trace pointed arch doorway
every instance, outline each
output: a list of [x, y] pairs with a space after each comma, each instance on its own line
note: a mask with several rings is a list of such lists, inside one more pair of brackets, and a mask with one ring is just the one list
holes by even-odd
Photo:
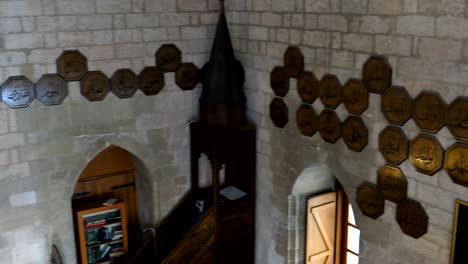
[[[137, 174], [137, 167], [132, 154], [124, 149], [114, 145], [111, 145], [96, 156], [86, 166], [81, 173], [75, 185], [71, 202], [72, 204], [73, 215], [81, 209], [83, 205], [94, 204], [101, 204], [110, 199], [114, 199], [125, 204], [127, 219], [128, 240], [131, 252], [132, 250], [132, 241], [135, 241], [139, 233], [139, 221], [138, 198], [136, 186]], [[75, 238], [77, 233], [76, 220], [74, 216], [75, 224]], [[77, 240], [77, 248], [79, 243]]]

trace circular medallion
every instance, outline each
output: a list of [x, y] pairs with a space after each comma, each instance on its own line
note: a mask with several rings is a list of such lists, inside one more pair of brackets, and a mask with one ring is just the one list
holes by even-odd
[[381, 110], [384, 115], [390, 124], [399, 125], [401, 126], [405, 124], [407, 120], [411, 117], [412, 107], [412, 100], [405, 88], [400, 86], [392, 86], [383, 94], [381, 102]]
[[57, 64], [57, 72], [64, 80], [69, 81], [80, 81], [88, 71], [87, 60], [85, 56], [77, 50], [65, 50], [59, 57], [56, 62]]
[[391, 85], [392, 71], [391, 67], [387, 60], [384, 56], [375, 55], [370, 57], [365, 63], [363, 69], [363, 82], [366, 88], [371, 92], [380, 94], [384, 93], [387, 88]]
[[399, 168], [387, 165], [383, 166], [378, 172], [377, 183], [378, 187], [382, 192], [385, 199], [393, 202], [397, 203], [407, 197], [407, 182], [406, 178], [403, 174]]
[[164, 72], [175, 72], [181, 63], [181, 51], [173, 44], [165, 44], [160, 47], [156, 53], [156, 64], [161, 71]]
[[194, 89], [199, 82], [199, 69], [192, 63], [183, 63], [177, 68], [175, 76], [176, 80], [176, 84], [183, 90], [190, 90]]
[[455, 138], [459, 140], [468, 141], [468, 97], [459, 97], [449, 105], [447, 112], [447, 125], [452, 134]]
[[118, 69], [113, 75], [111, 79], [111, 90], [117, 97], [122, 99], [125, 98], [132, 98], [135, 93], [138, 89], [138, 80], [137, 76], [134, 72], [129, 69]]
[[301, 73], [303, 72], [304, 68], [304, 58], [301, 51], [299, 47], [291, 46], [289, 46], [284, 55], [284, 66], [289, 77], [296, 78], [298, 78]]
[[160, 71], [158, 67], [145, 67], [139, 75], [138, 77], [139, 87], [142, 92], [146, 95], [149, 96], [158, 94], [163, 88], [165, 84], [164, 74]]
[[349, 149], [356, 152], [360, 152], [367, 145], [368, 141], [368, 130], [363, 121], [360, 117], [356, 116], [350, 116], [342, 123], [342, 136], [343, 140]]
[[438, 141], [434, 136], [425, 134], [420, 134], [410, 142], [410, 149], [409, 156], [410, 160], [415, 167], [417, 171], [428, 175], [432, 175], [441, 169], [444, 155], [443, 150]]
[[384, 157], [386, 161], [395, 164], [400, 164], [407, 159], [409, 146], [408, 145], [408, 140], [406, 136], [402, 130], [398, 127], [392, 126], [388, 126], [379, 134], [379, 150]]
[[284, 97], [288, 92], [289, 90], [289, 79], [285, 68], [277, 66], [278, 67], [275, 67], [271, 73], [270, 77], [270, 81], [271, 87], [273, 90], [276, 96]]
[[326, 109], [324, 110], [323, 110], [319, 116], [319, 132], [323, 140], [326, 142], [333, 144], [340, 138], [341, 134], [341, 123], [338, 117], [335, 112], [331, 110]]
[[297, 126], [303, 135], [308, 136], [310, 137], [314, 135], [318, 129], [318, 117], [316, 113], [313, 108], [309, 105], [301, 105], [298, 109], [296, 114], [296, 118]]
[[342, 99], [342, 87], [340, 82], [336, 76], [331, 74], [324, 75], [319, 84], [319, 96], [321, 101], [326, 108], [336, 109], [337, 106], [341, 103]]
[[417, 96], [414, 102], [413, 114], [412, 117], [416, 124], [422, 131], [430, 133], [435, 133], [439, 131], [445, 124], [445, 117], [446, 107], [445, 103], [438, 93], [434, 92], [423, 92]]
[[81, 94], [90, 101], [102, 101], [106, 97], [110, 90], [109, 80], [105, 74], [100, 71], [89, 71], [85, 76], [80, 82], [80, 86]]
[[34, 84], [28, 79], [24, 76], [14, 76], [8, 78], [6, 82], [2, 85], [1, 89], [2, 93], [2, 99], [6, 104], [12, 108], [27, 108], [36, 97], [35, 93]]
[[362, 213], [367, 216], [373, 219], [376, 219], [384, 213], [384, 197], [382, 193], [375, 184], [370, 182], [366, 181], [359, 186], [356, 191], [356, 201]]
[[397, 221], [401, 229], [405, 234], [410, 236], [414, 238], [418, 238], [427, 233], [428, 225], [428, 217], [424, 209], [420, 203], [414, 200], [408, 198], [398, 203], [396, 215]]
[[343, 101], [348, 112], [355, 115], [359, 115], [363, 113], [368, 107], [369, 95], [367, 90], [361, 81], [357, 79], [350, 79], [343, 88]]
[[282, 99], [280, 98], [274, 98], [270, 105], [270, 116], [272, 121], [276, 127], [283, 128], [288, 122], [288, 109], [286, 105]]
[[455, 183], [459, 184], [463, 186], [468, 187], [468, 145], [461, 143], [456, 143], [447, 150], [445, 157], [445, 162], [444, 167], [447, 172], [453, 181]]
[[37, 99], [45, 105], [51, 106], [52, 105], [60, 105], [68, 95], [68, 85], [59, 75], [55, 74], [47, 74], [42, 76], [36, 84], [36, 93]]
[[301, 98], [304, 103], [311, 104], [315, 101], [318, 96], [319, 92], [319, 83], [317, 79], [313, 73], [311, 72], [305, 71], [300, 75], [298, 80], [297, 85], [298, 92]]

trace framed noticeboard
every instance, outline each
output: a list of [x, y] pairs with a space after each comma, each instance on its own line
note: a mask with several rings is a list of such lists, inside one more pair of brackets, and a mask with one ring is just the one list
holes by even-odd
[[455, 206], [455, 211], [453, 227], [452, 240], [452, 246], [451, 251], [450, 264], [464, 264], [468, 258], [468, 251], [466, 250], [466, 246], [468, 242], [468, 202], [464, 202], [460, 200], [457, 200]]

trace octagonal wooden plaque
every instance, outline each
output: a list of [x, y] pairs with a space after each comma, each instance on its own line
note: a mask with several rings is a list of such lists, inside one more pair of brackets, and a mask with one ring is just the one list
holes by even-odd
[[415, 138], [411, 141], [410, 146], [409, 158], [412, 163], [415, 167], [417, 171], [428, 175], [432, 175], [442, 168], [444, 154], [443, 149], [438, 141], [434, 136], [426, 134], [420, 134]]
[[1, 89], [2, 95], [2, 100], [10, 107], [15, 109], [18, 108], [27, 108], [36, 97], [34, 85], [27, 77], [23, 76], [14, 76], [8, 78], [6, 82], [2, 85]]
[[345, 143], [350, 150], [358, 152], [361, 152], [368, 143], [368, 130], [366, 126], [361, 118], [357, 116], [350, 116], [342, 123], [342, 137]]
[[411, 117], [412, 109], [412, 100], [410, 96], [404, 87], [398, 86], [392, 86], [383, 94], [381, 102], [381, 110], [384, 115], [389, 123], [392, 124], [401, 126], [405, 124], [407, 120]]
[[270, 77], [270, 84], [276, 96], [284, 97], [288, 92], [289, 90], [289, 80], [288, 75], [285, 68], [277, 66], [272, 71]]
[[111, 79], [111, 89], [112, 93], [116, 95], [117, 97], [122, 99], [125, 98], [131, 98], [135, 94], [138, 89], [138, 78], [136, 74], [132, 70], [128, 69], [118, 69], [113, 75]]
[[297, 85], [298, 92], [301, 98], [304, 103], [311, 104], [315, 101], [318, 96], [319, 92], [319, 82], [315, 76], [313, 72], [305, 71], [299, 76], [298, 80]]
[[77, 50], [66, 50], [59, 56], [56, 62], [57, 64], [57, 72], [64, 80], [69, 81], [80, 81], [85, 75], [88, 71], [87, 58], [81, 53]]
[[356, 191], [356, 201], [362, 213], [367, 216], [373, 219], [376, 219], [384, 213], [384, 196], [377, 186], [370, 182], [366, 181], [359, 186]]
[[388, 126], [379, 134], [379, 150], [384, 157], [387, 162], [395, 164], [400, 164], [407, 159], [408, 155], [409, 146], [409, 142], [404, 132], [399, 127], [393, 126]]
[[289, 46], [284, 55], [284, 66], [289, 77], [296, 78], [298, 78], [303, 71], [304, 69], [304, 57], [299, 47], [293, 46]]
[[451, 178], [453, 182], [459, 184], [463, 186], [468, 187], [468, 144], [458, 142], [456, 143], [448, 149], [445, 155], [444, 169], [445, 169]]
[[313, 108], [309, 105], [304, 105], [303, 103], [298, 109], [296, 113], [296, 121], [298, 129], [300, 130], [303, 135], [308, 136], [310, 137], [314, 135], [318, 129], [318, 117], [316, 113]]
[[326, 108], [336, 109], [337, 106], [341, 103], [342, 99], [342, 86], [338, 78], [334, 75], [330, 74], [325, 74], [322, 78], [319, 84], [319, 96], [321, 101]]
[[68, 95], [68, 86], [66, 82], [57, 74], [47, 74], [42, 76], [36, 84], [35, 88], [36, 90], [36, 95], [37, 99], [45, 105], [51, 106], [52, 105], [58, 105], [62, 103]]
[[140, 90], [146, 95], [149, 96], [158, 94], [163, 88], [165, 84], [165, 81], [163, 72], [157, 67], [145, 67], [138, 76], [138, 81]]
[[385, 199], [393, 202], [397, 203], [406, 198], [407, 194], [407, 182], [406, 178], [398, 167], [391, 166], [385, 165], [380, 169], [378, 170], [377, 185], [382, 192]]
[[323, 140], [326, 142], [333, 144], [340, 138], [341, 134], [341, 123], [338, 117], [334, 111], [326, 109], [324, 109], [319, 116], [319, 132]]
[[349, 79], [343, 88], [343, 101], [348, 112], [355, 115], [359, 115], [363, 113], [367, 109], [369, 100], [369, 95], [368, 91], [360, 80], [356, 79]]
[[445, 125], [445, 121], [446, 105], [439, 93], [435, 92], [423, 92], [418, 95], [414, 101], [413, 113], [412, 116], [416, 124], [422, 131], [432, 133], [436, 133]]
[[380, 94], [384, 93], [387, 88], [391, 85], [392, 73], [392, 69], [385, 56], [375, 55], [369, 58], [364, 64], [363, 69], [363, 82], [366, 88], [371, 92]]
[[179, 87], [180, 89], [185, 90], [190, 90], [194, 89], [199, 82], [199, 70], [195, 64], [191, 63], [182, 63], [178, 68], [176, 71], [175, 75], [176, 83]]
[[280, 98], [274, 98], [270, 105], [270, 117], [275, 126], [280, 128], [284, 128], [284, 127], [288, 122], [288, 109], [286, 105], [282, 99]]
[[109, 80], [105, 74], [100, 71], [89, 71], [85, 76], [80, 82], [80, 87], [81, 93], [84, 97], [90, 101], [102, 101], [106, 97], [110, 90], [110, 85]]
[[421, 204], [417, 201], [407, 198], [398, 203], [397, 207], [396, 218], [399, 225], [401, 229], [405, 234], [410, 236], [414, 238], [418, 238], [427, 233], [428, 225], [428, 216]]
[[181, 51], [173, 44], [164, 44], [157, 50], [156, 55], [156, 64], [161, 71], [164, 72], [175, 72], [181, 63], [182, 61]]
[[459, 140], [468, 141], [468, 97], [457, 97], [449, 106], [447, 112], [447, 125], [452, 134], [455, 138]]

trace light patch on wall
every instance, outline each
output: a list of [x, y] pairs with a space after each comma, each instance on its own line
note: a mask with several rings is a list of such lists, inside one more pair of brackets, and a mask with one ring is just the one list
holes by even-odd
[[26, 192], [12, 195], [9, 196], [9, 202], [11, 207], [18, 207], [32, 204], [36, 204], [37, 200], [35, 191], [28, 191], [30, 192]]

